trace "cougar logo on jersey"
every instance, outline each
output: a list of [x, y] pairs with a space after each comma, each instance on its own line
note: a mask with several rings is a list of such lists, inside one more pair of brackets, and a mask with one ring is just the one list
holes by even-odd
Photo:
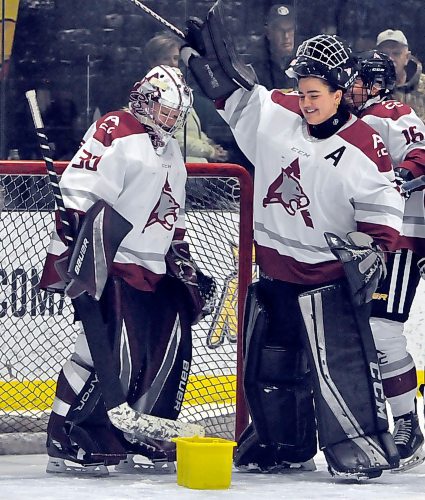
[[162, 189], [160, 198], [150, 215], [145, 227], [143, 231], [150, 226], [156, 223], [161, 224], [166, 229], [171, 231], [174, 227], [174, 225], [177, 220], [180, 207], [172, 195], [172, 191], [168, 181], [168, 176]]
[[311, 202], [304, 192], [299, 180], [292, 173], [288, 173], [288, 169], [281, 168], [281, 173], [277, 178], [270, 186], [266, 196], [263, 200], [263, 208], [270, 204], [279, 203], [283, 206], [289, 215], [294, 216], [298, 210], [307, 207]]
[[313, 228], [313, 222], [310, 214], [306, 207], [310, 206], [310, 201], [308, 197], [305, 193], [300, 183], [300, 171], [298, 157], [286, 168], [281, 168], [281, 173], [269, 187], [266, 196], [263, 200], [263, 207], [267, 207], [268, 205], [277, 203], [281, 204], [289, 215], [295, 216], [298, 210], [305, 221], [305, 226]]

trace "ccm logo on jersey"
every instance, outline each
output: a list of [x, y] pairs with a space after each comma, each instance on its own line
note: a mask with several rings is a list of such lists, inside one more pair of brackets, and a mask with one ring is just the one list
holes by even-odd
[[77, 275], [80, 273], [84, 258], [88, 248], [89, 242], [87, 238], [84, 238], [78, 257], [75, 265], [74, 270]]

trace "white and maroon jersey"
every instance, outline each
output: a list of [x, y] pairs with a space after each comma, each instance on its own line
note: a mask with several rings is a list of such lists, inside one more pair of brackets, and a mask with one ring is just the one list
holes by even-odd
[[330, 251], [324, 237], [324, 232], [332, 232], [345, 239], [347, 232], [359, 230], [368, 233], [380, 244], [392, 249], [401, 227], [404, 202], [391, 181], [394, 175], [389, 157], [381, 137], [365, 123], [353, 116], [336, 134], [326, 139], [316, 139], [311, 136], [299, 108], [299, 99], [297, 93], [285, 94], [275, 90], [270, 92], [261, 86], [255, 86], [252, 91], [237, 90], [226, 100], [220, 113], [230, 126], [240, 148], [255, 167], [254, 230], [257, 263], [268, 276], [295, 283], [320, 284], [343, 276], [342, 268]]
[[[103, 199], [132, 224], [133, 228], [121, 242], [114, 260], [112, 274], [123, 277], [130, 285], [142, 290], [152, 290], [165, 271], [164, 257], [168, 250], [172, 240], [181, 238], [184, 231], [185, 186], [187, 174], [178, 143], [175, 139], [171, 139], [164, 153], [160, 156], [156, 154], [146, 129], [130, 112], [116, 111], [103, 116], [92, 125], [84, 136], [81, 147], [66, 168], [59, 184], [66, 209], [84, 214], [99, 199]], [[42, 288], [54, 288], [54, 284], [59, 282], [53, 264], [66, 250], [66, 246], [54, 231], [41, 283]]]
[[[378, 132], [382, 137], [393, 162], [394, 167], [401, 167], [410, 170], [415, 178], [425, 174], [425, 125], [410, 106], [394, 100], [388, 100], [371, 105], [362, 111], [361, 118]], [[407, 248], [425, 257], [425, 190], [413, 192], [406, 202], [400, 241], [400, 248]]]

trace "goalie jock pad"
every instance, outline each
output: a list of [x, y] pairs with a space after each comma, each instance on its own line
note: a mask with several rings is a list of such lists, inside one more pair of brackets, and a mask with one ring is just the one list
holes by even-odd
[[315, 404], [320, 446], [323, 450], [331, 470], [342, 473], [356, 473], [363, 471], [371, 477], [379, 475], [381, 470], [396, 467], [399, 459], [396, 447], [389, 432], [384, 393], [378, 363], [377, 354], [369, 323], [369, 306], [353, 307], [346, 286], [340, 283], [310, 291], [299, 296], [299, 303], [305, 326], [303, 331], [313, 374]]
[[70, 298], [74, 298], [86, 292], [95, 299], [99, 300], [105, 286], [110, 268], [119, 246], [123, 239], [131, 230], [134, 226], [103, 200], [98, 200], [86, 213], [75, 242], [68, 266], [68, 275], [71, 280], [65, 291]]
[[196, 18], [190, 18], [187, 23], [187, 32], [186, 37], [188, 46], [182, 48], [181, 56], [186, 65], [190, 68], [195, 79], [207, 97], [214, 100], [225, 98], [239, 88], [252, 89], [256, 80], [255, 73], [251, 67], [244, 64], [235, 49], [233, 41], [225, 25], [221, 1], [217, 1], [209, 11], [205, 23]]

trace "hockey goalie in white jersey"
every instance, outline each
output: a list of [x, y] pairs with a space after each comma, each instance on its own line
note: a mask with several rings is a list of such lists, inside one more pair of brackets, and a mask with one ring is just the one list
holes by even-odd
[[[68, 165], [60, 181], [60, 188], [67, 211], [75, 222], [74, 232], [80, 231], [96, 203], [103, 199], [121, 217], [129, 222], [131, 228], [120, 243], [109, 269], [104, 270], [104, 289], [100, 291], [97, 281], [86, 286], [85, 290], [100, 298], [99, 303], [119, 376], [118, 382], [125, 392], [128, 404], [144, 413], [173, 420], [177, 418], [191, 361], [191, 324], [200, 318], [202, 302], [189, 294], [183, 283], [170, 276], [186, 257], [189, 275], [191, 263], [182, 239], [185, 231], [184, 219], [186, 170], [178, 143], [172, 135], [183, 126], [192, 105], [192, 92], [178, 69], [159, 65], [152, 69], [130, 92], [128, 109], [111, 112], [97, 120], [86, 133], [79, 149]], [[143, 454], [154, 460], [174, 461], [173, 451], [169, 456], [165, 447], [150, 442], [135, 444], [128, 441], [122, 432], [111, 425], [106, 414], [106, 398], [99, 387], [97, 371], [102, 363], [102, 352], [97, 367], [92, 344], [87, 332], [93, 330], [90, 315], [81, 319], [83, 324], [75, 345], [75, 351], [65, 364], [59, 376], [56, 394], [47, 432], [48, 472], [59, 472], [67, 470], [64, 460], [71, 461], [71, 468], [85, 470], [94, 467], [106, 471], [106, 466], [128, 463], [128, 455]], [[66, 290], [71, 297], [79, 294], [78, 282], [67, 280], [68, 250], [61, 236], [61, 228], [58, 224], [51, 243], [40, 286], [50, 290]], [[107, 234], [114, 234], [119, 228], [110, 227], [112, 221], [103, 220], [103, 229], [105, 253], [110, 245]], [[83, 246], [74, 271], [79, 274], [79, 259], [86, 252]], [[172, 256], [175, 250], [178, 255], [178, 266]], [[98, 277], [102, 273], [97, 269], [92, 274]]]
[[188, 20], [188, 47], [182, 49], [182, 57], [206, 95], [214, 100], [221, 116], [227, 121], [241, 149], [255, 167], [254, 206], [254, 234], [260, 279], [251, 286], [246, 306], [244, 324], [245, 333], [244, 388], [252, 421], [239, 440], [234, 464], [241, 469], [271, 471], [289, 467], [291, 463], [308, 461], [316, 454], [316, 420], [320, 447], [324, 450], [331, 474], [355, 477], [378, 477], [384, 470], [399, 466], [399, 455], [388, 426], [377, 355], [369, 323], [370, 301], [380, 281], [385, 275], [384, 251], [395, 249], [402, 221], [404, 203], [394, 184], [394, 174], [389, 156], [381, 137], [369, 126], [351, 114], [344, 100], [347, 91], [355, 81], [357, 70], [349, 47], [336, 36], [320, 35], [303, 42], [288, 72], [298, 80], [298, 92], [285, 94], [277, 90], [269, 91], [256, 83], [252, 70], [241, 62], [224, 27], [220, 1], [210, 11], [205, 22], [195, 19]]
[[[425, 260], [425, 239], [424, 226], [425, 220], [424, 185], [407, 194], [401, 238], [398, 245], [401, 250], [388, 255], [387, 265], [388, 273], [372, 303], [371, 325], [378, 353], [385, 394], [390, 404], [395, 423], [394, 438], [401, 457], [401, 466], [403, 470], [420, 463], [425, 459], [424, 440], [419, 423], [416, 406], [417, 381], [416, 368], [412, 357], [406, 350], [407, 343], [403, 334], [404, 324], [408, 319]], [[392, 99], [391, 91], [395, 88], [396, 74], [393, 62], [386, 54], [372, 50], [358, 55], [360, 74], [351, 90], [350, 95], [359, 117], [375, 129], [383, 139], [393, 163], [399, 184], [403, 190], [403, 184], [425, 174], [425, 125], [410, 106]]]

